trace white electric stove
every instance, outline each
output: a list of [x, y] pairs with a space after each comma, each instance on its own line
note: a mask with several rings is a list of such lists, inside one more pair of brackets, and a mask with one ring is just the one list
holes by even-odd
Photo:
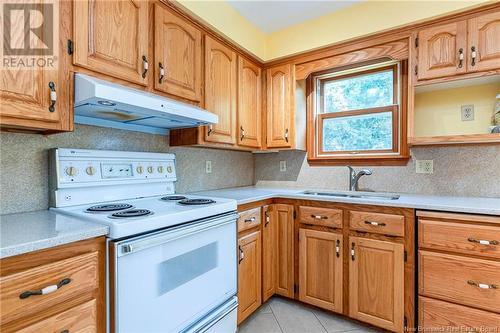
[[108, 225], [110, 229], [108, 241], [108, 264], [109, 272], [108, 285], [113, 292], [108, 296], [108, 332], [203, 332], [232, 333], [236, 332], [237, 284], [236, 233], [237, 205], [235, 200], [228, 199], [176, 194], [174, 184], [177, 179], [175, 169], [175, 158], [174, 154], [68, 149], [59, 149], [50, 150], [50, 189], [51, 209], [63, 214]]

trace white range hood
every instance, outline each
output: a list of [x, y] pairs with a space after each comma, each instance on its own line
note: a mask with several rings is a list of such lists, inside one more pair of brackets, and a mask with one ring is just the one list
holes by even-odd
[[74, 107], [75, 123], [107, 127], [158, 134], [166, 134], [171, 128], [185, 128], [217, 123], [219, 119], [216, 115], [191, 104], [183, 103], [172, 99], [135, 89], [112, 83], [89, 76], [76, 73], [75, 78], [75, 96]]

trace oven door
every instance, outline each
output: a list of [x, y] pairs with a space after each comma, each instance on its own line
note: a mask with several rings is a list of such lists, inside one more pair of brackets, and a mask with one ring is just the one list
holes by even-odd
[[216, 217], [168, 229], [163, 231], [112, 243], [114, 274], [111, 281], [112, 288], [111, 312], [114, 316], [111, 329], [117, 332], [179, 332], [199, 321], [236, 294], [237, 286], [236, 243], [236, 212]]

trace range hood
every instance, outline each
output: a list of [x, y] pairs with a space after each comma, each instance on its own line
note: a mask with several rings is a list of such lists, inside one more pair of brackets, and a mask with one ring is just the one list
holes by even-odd
[[218, 122], [218, 117], [214, 114], [195, 106], [168, 98], [106, 81], [82, 74], [76, 73], [75, 78], [75, 94], [74, 107], [75, 123], [107, 127], [158, 134], [167, 134], [169, 129], [178, 128], [196, 127], [202, 125], [214, 124]]

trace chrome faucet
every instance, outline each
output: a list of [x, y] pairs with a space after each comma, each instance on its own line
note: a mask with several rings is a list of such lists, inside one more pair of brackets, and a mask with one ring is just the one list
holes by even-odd
[[372, 175], [372, 170], [368, 169], [364, 169], [357, 172], [350, 166], [348, 166], [349, 170], [350, 170], [349, 185], [349, 190], [352, 191], [357, 191], [359, 190], [358, 185], [359, 180], [362, 176], [367, 175]]

